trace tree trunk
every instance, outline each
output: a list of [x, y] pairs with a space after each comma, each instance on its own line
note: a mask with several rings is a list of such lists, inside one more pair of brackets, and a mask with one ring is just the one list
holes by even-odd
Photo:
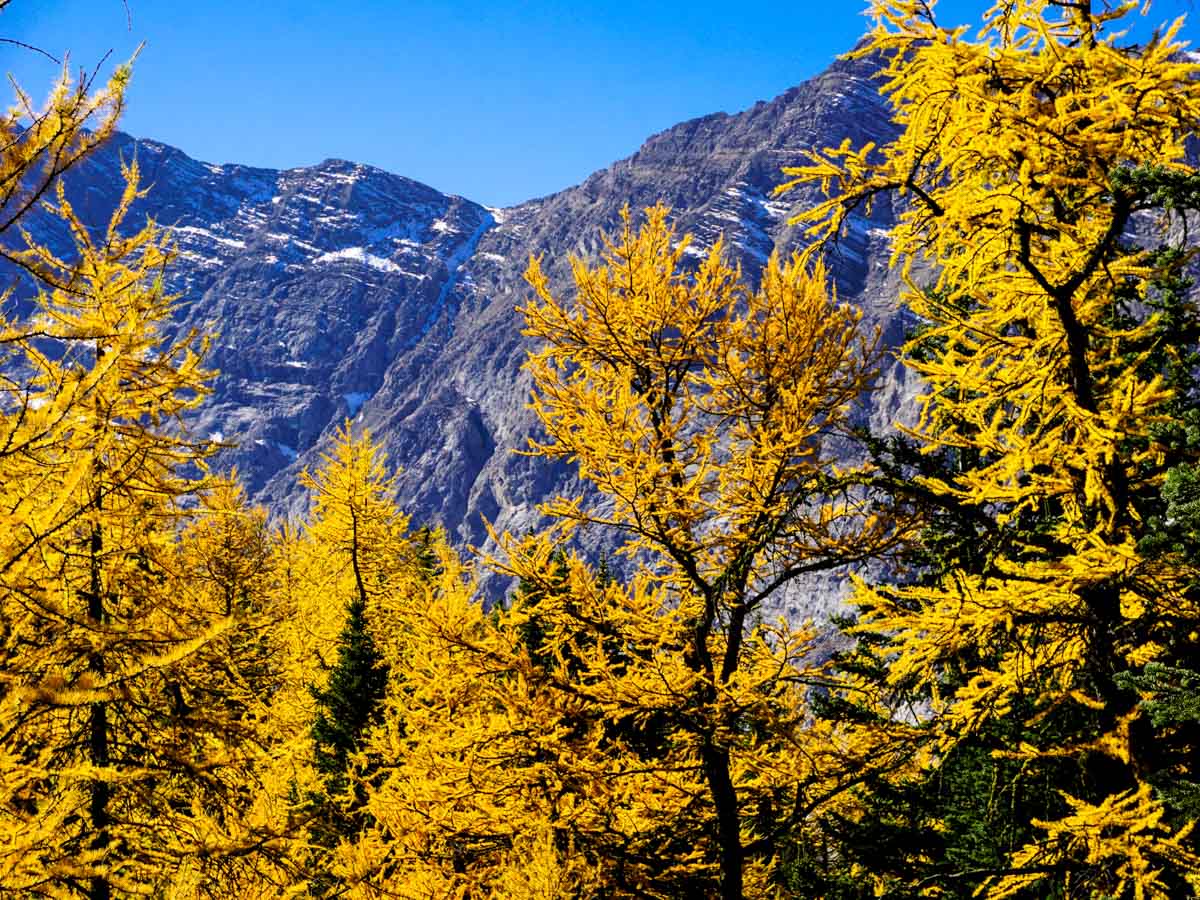
[[743, 900], [743, 854], [740, 831], [740, 820], [737, 797], [730, 774], [730, 760], [728, 751], [714, 746], [707, 739], [701, 751], [704, 772], [713, 800], [717, 819], [721, 877], [720, 896], [723, 900]]
[[[100, 565], [103, 543], [100, 525], [93, 525], [89, 544], [90, 572], [87, 615], [89, 624], [94, 628], [101, 627], [104, 619], [103, 582]], [[104, 779], [94, 778], [90, 785], [90, 822], [94, 836], [91, 842], [91, 849], [102, 851], [108, 846], [110, 839], [108, 828], [111, 822], [108, 809], [110, 786]], [[88, 751], [91, 764], [98, 767], [107, 766], [109, 762], [107, 706], [102, 700], [90, 704]], [[96, 875], [90, 879], [89, 900], [110, 900], [111, 890], [107, 876]], [[94, 650], [89, 660], [89, 671], [99, 674], [104, 670], [102, 654]], [[100, 502], [98, 497], [96, 505], [99, 511]]]

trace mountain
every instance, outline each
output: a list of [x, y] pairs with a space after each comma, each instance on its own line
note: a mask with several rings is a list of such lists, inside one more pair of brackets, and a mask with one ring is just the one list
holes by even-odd
[[[237, 466], [252, 492], [282, 515], [300, 504], [296, 474], [317, 462], [326, 437], [348, 416], [370, 427], [399, 469], [400, 502], [418, 523], [442, 524], [462, 544], [489, 546], [484, 519], [517, 533], [537, 525], [536, 504], [554, 492], [580, 489], [567, 469], [513, 453], [537, 430], [527, 406], [530, 383], [520, 368], [527, 348], [514, 307], [529, 293], [521, 277], [530, 255], [542, 255], [556, 288], [569, 289], [568, 255], [595, 253], [600, 229], [614, 229], [624, 204], [636, 209], [663, 199], [673, 207], [679, 231], [695, 234], [698, 254], [722, 233], [747, 272], [756, 273], [771, 252], [794, 250], [799, 237], [786, 221], [812, 197], [772, 198], [783, 168], [813, 146], [887, 139], [893, 127], [873, 81], [876, 61], [838, 61], [818, 77], [738, 114], [718, 113], [682, 123], [648, 139], [638, 152], [560, 193], [499, 211], [368, 166], [338, 160], [282, 171], [202, 163], [158, 142], [119, 137], [71, 175], [68, 191], [84, 214], [99, 222], [115, 201], [119, 160], [137, 157], [149, 189], [140, 209], [173, 230], [180, 251], [170, 287], [181, 294], [177, 326], [218, 332], [210, 361], [221, 373], [195, 428], [231, 445], [219, 462]], [[840, 296], [861, 305], [893, 345], [903, 332], [886, 263], [893, 209], [884, 201], [858, 220], [831, 254]], [[912, 392], [901, 369], [887, 373], [869, 414], [881, 424], [891, 421]]]

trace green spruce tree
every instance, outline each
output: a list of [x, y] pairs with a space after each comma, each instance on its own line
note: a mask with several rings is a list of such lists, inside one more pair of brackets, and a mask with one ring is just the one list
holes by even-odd
[[[365, 603], [360, 595], [348, 604], [346, 621], [339, 637], [337, 662], [331, 670], [326, 688], [310, 687], [318, 708], [312, 727], [314, 765], [324, 782], [324, 793], [313, 793], [309, 798], [311, 840], [317, 846], [330, 850], [344, 839], [353, 839], [369, 825], [363, 809], [366, 799], [361, 780], [352, 776], [352, 756], [362, 748], [364, 736], [369, 727], [378, 723], [387, 686], [389, 670], [367, 627]], [[319, 864], [309, 886], [313, 895], [326, 896], [334, 891], [338, 881]]]
[[339, 639], [337, 662], [331, 671], [327, 688], [322, 689], [314, 687], [312, 693], [319, 709], [312, 727], [315, 766], [324, 779], [330, 798], [341, 798], [348, 794], [350, 757], [360, 748], [363, 735], [367, 728], [378, 721], [381, 703], [386, 692], [388, 669], [366, 625], [365, 604], [356, 596], [348, 605], [346, 622]]

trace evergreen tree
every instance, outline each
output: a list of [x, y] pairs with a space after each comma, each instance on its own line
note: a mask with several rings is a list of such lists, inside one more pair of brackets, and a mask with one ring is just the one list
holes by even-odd
[[382, 702], [387, 689], [388, 667], [367, 628], [365, 601], [356, 595], [347, 607], [345, 624], [339, 637], [337, 661], [331, 670], [326, 687], [312, 687], [318, 710], [312, 728], [315, 767], [324, 782], [328, 802], [321, 801], [316, 830], [318, 842], [331, 847], [339, 837], [351, 837], [363, 827], [359, 811], [365, 799], [361, 787], [350, 778], [351, 757], [363, 748], [363, 739], [367, 728], [379, 722]]

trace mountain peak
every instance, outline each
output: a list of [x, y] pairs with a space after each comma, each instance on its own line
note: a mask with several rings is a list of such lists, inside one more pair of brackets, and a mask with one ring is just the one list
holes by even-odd
[[[822, 75], [740, 112], [704, 115], [653, 134], [634, 154], [549, 197], [497, 211], [372, 166], [338, 158], [284, 170], [199, 162], [163, 143], [120, 136], [68, 179], [68, 188], [99, 222], [116, 199], [118, 160], [137, 154], [150, 189], [144, 211], [171, 229], [179, 251], [170, 288], [180, 294], [177, 325], [218, 332], [210, 362], [221, 370], [211, 399], [191, 424], [199, 432], [236, 444], [218, 463], [238, 466], [252, 491], [282, 515], [302, 502], [295, 478], [346, 416], [369, 425], [399, 468], [399, 501], [417, 522], [444, 525], [460, 543], [487, 544], [484, 520], [517, 532], [538, 525], [537, 504], [555, 492], [579, 490], [565, 468], [511, 453], [537, 431], [521, 367], [528, 349], [514, 310], [529, 292], [521, 276], [531, 254], [544, 256], [553, 290], [570, 294], [569, 256], [594, 256], [601, 248], [599, 233], [617, 228], [621, 207], [642, 208], [663, 199], [672, 206], [678, 230], [694, 234], [693, 254], [724, 236], [729, 253], [753, 276], [772, 252], [794, 249], [798, 237], [787, 223], [804, 198], [776, 199], [771, 191], [784, 179], [780, 170], [811, 146], [886, 139], [893, 125], [874, 87], [871, 60], [839, 61]], [[870, 219], [856, 220], [832, 261], [843, 298], [863, 301], [886, 331], [894, 313], [881, 286], [891, 209], [881, 202]]]

